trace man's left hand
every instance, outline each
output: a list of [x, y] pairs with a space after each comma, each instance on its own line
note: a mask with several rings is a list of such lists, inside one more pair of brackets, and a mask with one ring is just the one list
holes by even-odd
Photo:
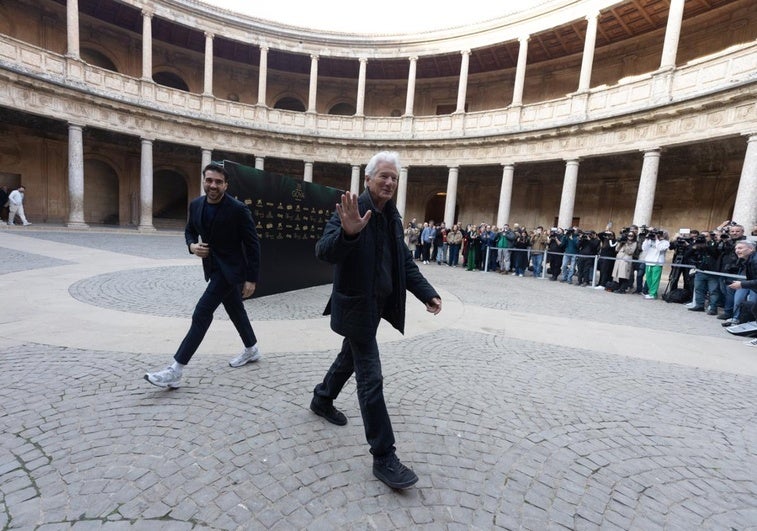
[[427, 311], [436, 315], [442, 310], [442, 302], [440, 298], [434, 297], [433, 299], [425, 304]]
[[741, 282], [737, 280], [727, 285], [727, 287], [734, 290], [738, 290], [742, 288]]
[[242, 298], [245, 299], [249, 298], [254, 294], [256, 287], [256, 283], [252, 282], [246, 281], [243, 286], [242, 291]]

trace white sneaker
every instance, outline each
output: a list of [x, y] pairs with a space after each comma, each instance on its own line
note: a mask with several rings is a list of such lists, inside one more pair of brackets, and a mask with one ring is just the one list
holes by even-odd
[[746, 345], [754, 347], [757, 347], [757, 338], [752, 339], [752, 340], [745, 342]]
[[28, 226], [33, 224], [30, 222], [26, 222], [22, 224], [24, 225], [22, 226]]
[[153, 373], [146, 373], [143, 378], [150, 383], [159, 387], [174, 389], [180, 387], [181, 375], [170, 366], [163, 370]]
[[652, 300], [656, 299], [656, 297], [648, 294], [646, 295], [644, 295], [644, 299], [648, 300]]
[[261, 357], [258, 347], [255, 345], [245, 349], [241, 354], [229, 361], [229, 366], [236, 368], [246, 365], [245, 364], [258, 361]]

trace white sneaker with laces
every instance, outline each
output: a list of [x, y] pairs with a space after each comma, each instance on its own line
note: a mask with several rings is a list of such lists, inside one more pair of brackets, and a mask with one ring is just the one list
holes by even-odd
[[258, 360], [262, 357], [256, 344], [251, 347], [245, 349], [241, 354], [231, 360], [229, 363], [230, 366], [236, 368], [243, 366], [248, 363], [259, 361]]
[[757, 338], [752, 339], [752, 340], [745, 342], [746, 345], [754, 347], [757, 347]]
[[146, 373], [143, 378], [150, 383], [159, 387], [175, 389], [180, 387], [181, 374], [180, 374], [172, 367], [170, 366], [165, 369], [154, 373]]

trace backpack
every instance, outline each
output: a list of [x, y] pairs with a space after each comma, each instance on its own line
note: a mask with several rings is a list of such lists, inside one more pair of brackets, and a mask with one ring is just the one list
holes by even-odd
[[680, 304], [689, 302], [692, 298], [692, 294], [690, 290], [684, 288], [672, 289], [669, 293], [668, 293], [663, 296], [664, 300], [669, 303], [678, 303]]

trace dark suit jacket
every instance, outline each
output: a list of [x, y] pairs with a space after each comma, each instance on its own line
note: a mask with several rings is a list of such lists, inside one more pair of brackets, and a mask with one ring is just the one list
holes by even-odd
[[203, 268], [206, 281], [209, 280], [211, 272], [215, 269], [220, 270], [229, 284], [241, 284], [246, 281], [257, 283], [259, 277], [260, 265], [260, 244], [251, 213], [246, 205], [224, 193], [212, 225], [208, 227], [202, 226], [202, 214], [207, 199], [203, 196], [194, 199], [190, 204], [188, 221], [185, 230], [185, 238], [188, 248], [191, 243], [199, 243], [199, 238], [210, 247], [210, 255], [203, 259]]
[[[404, 241], [404, 233], [401, 218], [393, 202], [388, 201], [382, 213], [388, 218], [393, 241], [392, 256], [392, 292], [383, 308], [378, 308], [375, 299], [375, 281], [377, 277], [377, 234], [376, 211], [368, 224], [355, 238], [347, 239], [343, 234], [338, 213], [334, 213], [324, 229], [323, 235], [316, 244], [316, 255], [320, 259], [335, 265], [333, 291], [323, 315], [331, 315], [331, 328], [338, 334], [351, 338], [365, 338], [375, 335], [380, 319], [384, 318], [397, 329], [404, 334], [406, 290], [414, 294], [421, 302], [426, 303], [439, 295], [422, 275]], [[362, 216], [373, 205], [366, 190], [358, 199], [359, 212]]]

